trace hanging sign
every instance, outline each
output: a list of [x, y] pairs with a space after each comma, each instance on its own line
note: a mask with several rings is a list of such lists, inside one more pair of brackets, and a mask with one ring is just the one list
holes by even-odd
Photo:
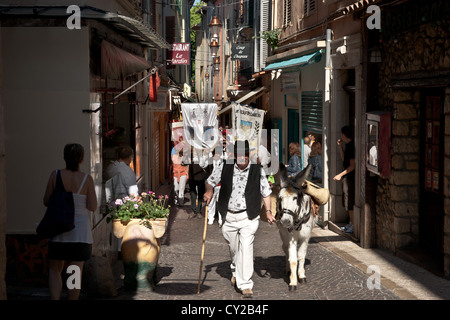
[[190, 43], [173, 43], [172, 45], [172, 49], [168, 51], [168, 60], [171, 60], [171, 64], [174, 65], [189, 65], [190, 63]]
[[232, 44], [232, 47], [231, 60], [245, 60], [249, 59], [250, 53], [250, 44], [246, 43], [247, 44]]

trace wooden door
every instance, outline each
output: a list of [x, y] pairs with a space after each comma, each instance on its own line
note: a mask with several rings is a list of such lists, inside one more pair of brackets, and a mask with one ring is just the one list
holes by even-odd
[[444, 107], [443, 109], [444, 96], [443, 92], [437, 91], [428, 91], [423, 94], [421, 110], [421, 154], [420, 205], [419, 228], [419, 240], [422, 247], [439, 260], [442, 260], [443, 248], [444, 199], [443, 195], [444, 155]]

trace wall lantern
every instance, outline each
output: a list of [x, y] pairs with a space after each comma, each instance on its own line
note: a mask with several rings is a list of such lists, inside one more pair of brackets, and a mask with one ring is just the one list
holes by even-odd
[[213, 57], [216, 57], [219, 49], [219, 45], [218, 41], [214, 38], [213, 38], [210, 44], [211, 53]]
[[220, 70], [220, 57], [214, 57], [213, 62], [214, 67], [214, 71], [217, 72]]
[[219, 35], [220, 29], [222, 25], [217, 17], [218, 16], [213, 16], [213, 17], [210, 24], [209, 23], [210, 33], [212, 35], [210, 45], [212, 57], [216, 57], [219, 49]]
[[370, 56], [369, 61], [372, 63], [381, 63], [382, 61], [382, 56], [381, 52], [378, 47], [374, 47], [370, 49], [369, 48]]
[[220, 29], [222, 25], [217, 17], [218, 16], [213, 16], [212, 20], [211, 18], [211, 22], [209, 25], [210, 31], [213, 36], [212, 37], [212, 38], [216, 38], [218, 42], [218, 36]]

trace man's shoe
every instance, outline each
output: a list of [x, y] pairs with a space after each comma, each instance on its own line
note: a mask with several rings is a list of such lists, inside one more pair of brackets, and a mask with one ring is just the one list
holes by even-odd
[[242, 289], [243, 298], [253, 298], [253, 294], [252, 289], [244, 289], [243, 291]]

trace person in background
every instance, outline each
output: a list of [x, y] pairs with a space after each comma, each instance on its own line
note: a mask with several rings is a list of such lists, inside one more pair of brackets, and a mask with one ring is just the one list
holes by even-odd
[[[217, 207], [218, 195], [219, 195], [221, 184], [220, 186], [220, 182], [218, 185], [214, 187], [213, 197], [212, 198], [208, 205], [208, 224], [211, 225], [214, 223], [214, 218], [215, 220], [216, 213], [218, 213], [218, 223], [220, 228], [222, 225], [222, 218], [221, 216], [216, 209]], [[213, 170], [217, 168], [224, 160], [223, 154], [222, 156], [220, 152], [216, 152], [216, 149], [213, 149], [212, 154], [213, 152]]]
[[179, 148], [175, 146], [172, 148], [171, 157], [173, 165], [173, 176], [174, 190], [175, 196], [174, 201], [176, 205], [183, 206], [184, 204], [184, 197], [185, 187], [189, 177], [189, 166], [183, 163], [183, 158], [184, 152], [180, 144], [178, 144]]
[[[343, 231], [347, 233], [353, 233], [354, 229], [353, 224], [353, 211], [355, 192], [355, 147], [353, 137], [353, 132], [349, 126], [344, 126], [341, 130], [341, 139], [338, 139], [337, 143], [339, 147], [340, 155], [343, 162], [343, 166], [344, 170], [333, 178], [336, 181], [342, 181], [343, 189], [343, 204], [345, 208], [349, 215], [349, 224], [342, 228]], [[346, 143], [345, 144], [345, 152], [344, 150], [342, 142]]]
[[310, 152], [311, 154], [311, 148], [314, 141], [314, 137], [313, 134], [308, 132], [306, 137], [304, 138], [303, 145], [303, 152], [302, 165], [302, 169], [305, 169], [307, 166], [309, 162]]
[[[50, 198], [55, 188], [58, 173], [61, 177], [64, 188], [67, 192], [72, 192], [73, 196], [75, 212], [74, 218], [75, 228], [49, 239], [48, 246], [49, 268], [49, 281], [50, 299], [55, 300], [60, 300], [63, 286], [61, 274], [66, 262], [68, 266], [75, 266], [79, 268], [79, 274], [81, 278], [83, 268], [85, 261], [89, 260], [92, 254], [92, 248], [93, 238], [91, 228], [91, 218], [88, 212], [94, 212], [97, 208], [97, 200], [93, 178], [88, 174], [80, 171], [80, 166], [84, 158], [84, 148], [79, 144], [74, 143], [72, 144], [67, 144], [64, 149], [64, 158], [67, 168], [53, 171], [49, 177], [43, 200], [44, 205], [48, 206]], [[67, 296], [67, 300], [79, 300], [80, 289], [73, 289], [68, 289]]]
[[202, 218], [202, 214], [203, 196], [205, 192], [205, 182], [211, 173], [212, 165], [209, 165], [206, 161], [205, 167], [201, 167], [199, 163], [200, 160], [196, 152], [194, 155], [194, 149], [192, 146], [191, 151], [191, 161], [189, 165], [189, 181], [190, 197], [192, 213], [190, 214], [188, 218]]
[[271, 155], [267, 148], [267, 137], [264, 135], [261, 136], [260, 144], [258, 148], [258, 164], [259, 162], [267, 175], [270, 175], [269, 170], [269, 165], [271, 161]]
[[120, 179], [114, 186], [114, 195], [116, 199], [121, 198], [133, 194], [138, 194], [138, 188], [136, 178], [136, 174], [130, 166], [134, 156], [134, 152], [132, 148], [128, 146], [118, 148], [117, 153], [117, 160], [113, 161], [106, 169], [106, 176], [108, 180], [116, 176]]
[[301, 162], [300, 157], [301, 155], [299, 147], [299, 143], [295, 142], [291, 142], [289, 145], [289, 150], [290, 158], [286, 167], [288, 177], [290, 178], [296, 176], [301, 170]]
[[322, 183], [322, 173], [323, 169], [322, 158], [322, 145], [320, 141], [316, 141], [312, 144], [311, 151], [309, 161], [312, 165], [312, 168], [310, 174], [312, 182], [314, 182], [320, 184]]

